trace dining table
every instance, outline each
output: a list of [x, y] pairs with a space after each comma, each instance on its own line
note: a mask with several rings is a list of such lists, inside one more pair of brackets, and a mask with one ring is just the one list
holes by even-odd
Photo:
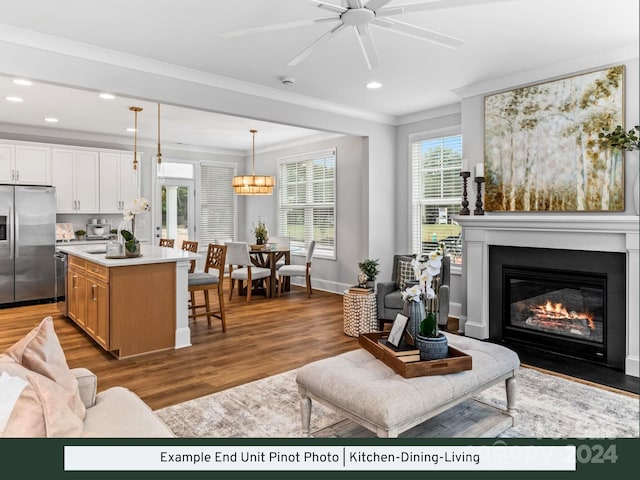
[[[251, 245], [249, 251], [251, 260], [253, 265], [262, 268], [269, 268], [271, 271], [269, 286], [269, 291], [266, 292], [267, 297], [274, 297], [277, 293], [277, 285], [276, 281], [277, 275], [277, 264], [282, 258], [286, 264], [290, 264], [290, 249], [278, 248], [274, 248], [267, 245], [261, 246]], [[288, 276], [284, 278], [283, 291], [290, 291], [290, 279]]]

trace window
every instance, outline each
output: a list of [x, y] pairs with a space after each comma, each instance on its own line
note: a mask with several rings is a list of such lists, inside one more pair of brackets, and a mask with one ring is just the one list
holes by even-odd
[[292, 253], [305, 253], [310, 240], [316, 240], [315, 256], [335, 259], [335, 242], [336, 236], [335, 227], [336, 149], [311, 153], [279, 160], [279, 191], [278, 202], [279, 216], [278, 235], [291, 237]]
[[232, 186], [232, 178], [236, 173], [236, 164], [201, 162], [200, 169], [200, 231], [199, 240], [201, 244], [207, 245], [219, 238], [230, 238], [235, 239], [236, 225], [236, 201]]
[[460, 263], [461, 245], [460, 239], [461, 227], [452, 221], [452, 215], [458, 214], [461, 206], [462, 179], [459, 174], [462, 162], [462, 135], [452, 135], [443, 137], [422, 139], [411, 142], [410, 148], [411, 152], [412, 179], [411, 183], [412, 193], [411, 199], [412, 203], [411, 235], [413, 252], [427, 253], [433, 251], [441, 241], [447, 244], [453, 263]]

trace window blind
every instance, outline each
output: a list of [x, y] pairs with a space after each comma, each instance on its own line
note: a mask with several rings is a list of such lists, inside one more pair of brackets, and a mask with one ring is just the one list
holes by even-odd
[[232, 186], [232, 178], [236, 172], [236, 166], [232, 164], [226, 164], [204, 162], [200, 163], [200, 225], [199, 240], [202, 245], [207, 245], [219, 238], [230, 238], [235, 239], [236, 225], [236, 201]]
[[304, 254], [311, 240], [316, 240], [315, 256], [335, 259], [336, 217], [335, 207], [336, 171], [336, 149], [323, 151], [309, 153], [279, 160], [279, 182], [278, 207], [279, 213], [278, 236], [290, 236], [292, 252]]
[[446, 244], [452, 257], [459, 258], [460, 253], [460, 239], [461, 227], [453, 222], [451, 216], [458, 213], [461, 205], [462, 179], [459, 174], [462, 162], [462, 135], [454, 135], [410, 142], [410, 149], [412, 174], [411, 179], [411, 226], [412, 252], [431, 253], [441, 241]]

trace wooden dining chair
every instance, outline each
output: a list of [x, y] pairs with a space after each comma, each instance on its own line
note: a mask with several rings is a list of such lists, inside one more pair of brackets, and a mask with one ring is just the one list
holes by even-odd
[[[211, 325], [211, 317], [215, 317], [220, 319], [222, 323], [222, 330], [226, 333], [226, 326], [223, 289], [223, 281], [224, 267], [226, 259], [227, 245], [209, 244], [204, 268], [204, 272], [196, 272], [188, 274], [188, 289], [192, 297], [190, 308], [191, 312], [190, 318], [194, 318], [207, 315], [208, 324]], [[211, 290], [217, 290], [218, 296], [219, 310], [212, 310], [209, 294]], [[197, 305], [194, 299], [196, 291], [202, 291], [204, 296], [204, 304]], [[206, 311], [198, 313], [197, 310], [204, 307]]]
[[315, 249], [316, 241], [312, 240], [308, 246], [305, 265], [284, 265], [277, 270], [278, 280], [278, 296], [281, 295], [283, 281], [285, 276], [294, 277], [304, 277], [308, 296], [309, 298], [312, 294], [311, 279], [311, 265]]
[[175, 243], [175, 241], [174, 239], [164, 238], [160, 238], [159, 242], [159, 246], [164, 247], [168, 247], [173, 248]]
[[247, 303], [250, 302], [252, 289], [254, 280], [267, 280], [268, 293], [271, 287], [270, 283], [271, 275], [271, 268], [256, 267], [252, 263], [247, 242], [227, 242], [228, 253], [227, 262], [229, 265], [229, 275], [231, 279], [231, 286], [229, 299], [231, 301], [236, 280], [245, 281], [247, 288]]
[[[196, 241], [183, 240], [181, 247], [182, 250], [185, 250], [193, 253], [197, 253], [198, 249], [198, 242]], [[193, 273], [195, 272], [196, 264], [196, 260], [191, 260], [190, 262], [190, 266], [189, 273]]]

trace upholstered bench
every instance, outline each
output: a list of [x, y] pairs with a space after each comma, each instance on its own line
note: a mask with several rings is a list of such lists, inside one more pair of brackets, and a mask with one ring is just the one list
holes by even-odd
[[450, 374], [404, 378], [364, 349], [359, 349], [308, 364], [299, 369], [296, 379], [301, 399], [302, 427], [303, 434], [309, 435], [312, 400], [317, 401], [370, 430], [380, 437], [396, 437], [401, 433], [441, 413], [505, 379], [508, 413], [515, 413], [515, 380], [520, 364], [517, 354], [506, 347], [452, 334], [446, 334], [450, 345], [472, 356], [472, 369]]

